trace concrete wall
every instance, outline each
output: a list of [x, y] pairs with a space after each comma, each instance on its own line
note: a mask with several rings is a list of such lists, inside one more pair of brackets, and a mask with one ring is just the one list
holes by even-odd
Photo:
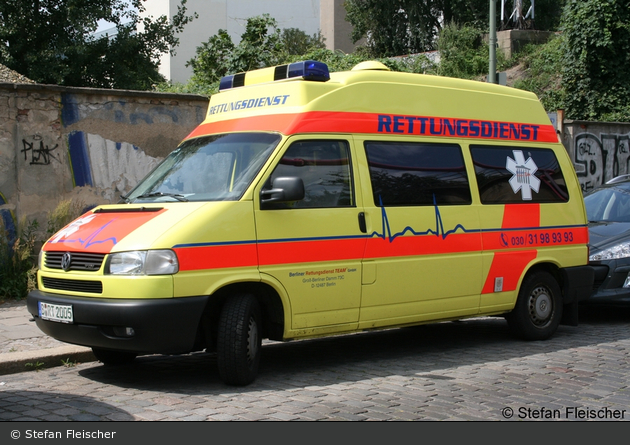
[[362, 41], [354, 44], [351, 37], [352, 29], [352, 25], [346, 21], [346, 11], [343, 0], [320, 0], [320, 29], [325, 40], [326, 48], [333, 51], [338, 50], [348, 54], [353, 52], [357, 45], [365, 43]]
[[574, 164], [583, 191], [588, 191], [619, 175], [630, 174], [630, 123], [611, 123], [576, 121], [564, 120], [559, 130], [562, 135], [562, 140]]
[[506, 30], [497, 32], [497, 45], [499, 50], [502, 51], [506, 58], [510, 58], [524, 48], [527, 44], [539, 44], [546, 43], [554, 34], [553, 32], [532, 30]]
[[171, 151], [205, 117], [208, 101], [204, 96], [79, 88], [68, 88], [44, 85], [0, 84], [0, 215], [5, 225], [11, 228], [17, 221], [37, 219], [44, 229], [48, 214], [63, 200], [71, 198], [88, 206], [118, 201], [121, 194], [126, 193]]

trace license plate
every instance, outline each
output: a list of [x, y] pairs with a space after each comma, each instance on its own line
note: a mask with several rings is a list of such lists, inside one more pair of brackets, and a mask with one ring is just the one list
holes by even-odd
[[58, 322], [65, 323], [73, 323], [73, 309], [71, 305], [60, 305], [47, 303], [43, 302], [38, 302], [39, 310], [39, 316], [41, 319]]

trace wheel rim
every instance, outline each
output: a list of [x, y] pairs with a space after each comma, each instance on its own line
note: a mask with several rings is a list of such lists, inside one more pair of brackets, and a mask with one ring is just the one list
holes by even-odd
[[553, 306], [553, 301], [547, 288], [541, 286], [534, 289], [531, 294], [529, 300], [529, 309], [530, 317], [534, 325], [541, 327], [547, 324], [550, 320], [554, 309]]
[[251, 364], [255, 361], [256, 356], [258, 352], [258, 330], [256, 321], [254, 317], [250, 317], [248, 327], [248, 358], [248, 363]]

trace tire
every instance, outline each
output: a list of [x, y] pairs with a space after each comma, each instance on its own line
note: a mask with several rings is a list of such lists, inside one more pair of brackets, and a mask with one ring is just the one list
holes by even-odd
[[219, 319], [217, 339], [217, 363], [220, 377], [226, 384], [236, 386], [244, 386], [253, 382], [258, 374], [262, 346], [261, 317], [261, 311], [258, 302], [254, 296], [249, 294], [243, 294], [230, 297], [224, 305]]
[[137, 354], [133, 352], [112, 350], [97, 348], [92, 348], [93, 353], [97, 359], [105, 365], [109, 365], [112, 366], [128, 364], [134, 361], [137, 356]]
[[506, 317], [510, 329], [517, 336], [526, 340], [546, 340], [555, 333], [562, 317], [562, 296], [559, 284], [553, 276], [547, 272], [539, 271], [526, 276], [521, 286], [515, 307]]

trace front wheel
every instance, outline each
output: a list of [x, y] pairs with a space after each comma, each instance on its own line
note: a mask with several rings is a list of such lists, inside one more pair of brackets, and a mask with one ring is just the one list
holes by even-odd
[[93, 353], [96, 358], [105, 365], [119, 365], [128, 364], [132, 362], [137, 356], [137, 354], [132, 352], [111, 350], [98, 348], [92, 348]]
[[254, 381], [258, 372], [261, 353], [261, 311], [258, 302], [254, 296], [249, 294], [243, 294], [230, 297], [224, 305], [219, 319], [217, 339], [217, 361], [220, 377], [227, 385], [244, 386]]
[[562, 297], [560, 288], [555, 278], [547, 272], [541, 271], [529, 275], [525, 278], [521, 286], [515, 307], [506, 317], [509, 326], [513, 333], [526, 340], [543, 340], [549, 338], [556, 330], [562, 317]]

